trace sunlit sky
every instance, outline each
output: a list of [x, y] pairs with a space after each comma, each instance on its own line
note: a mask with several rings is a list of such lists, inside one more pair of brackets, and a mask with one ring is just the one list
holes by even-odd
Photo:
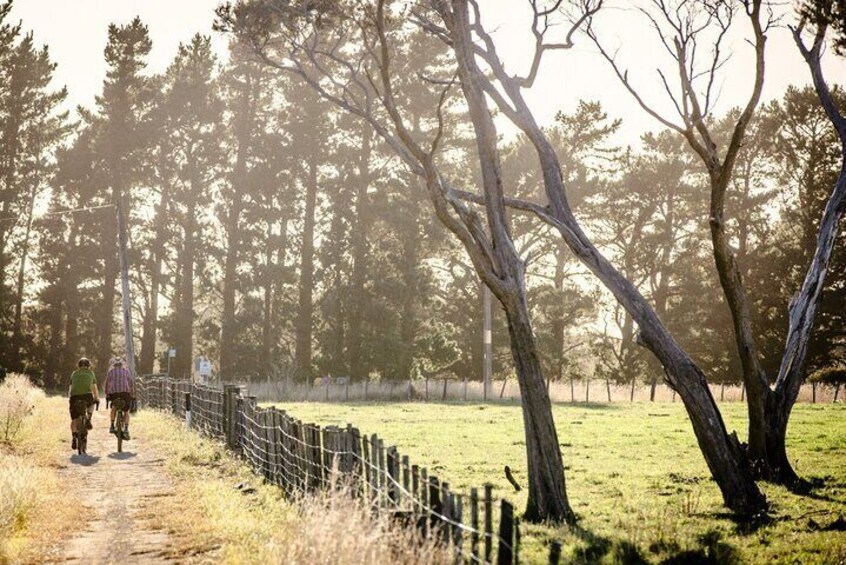
[[[211, 34], [216, 52], [225, 58], [227, 39], [210, 30], [218, 0], [15, 0], [12, 12], [12, 20], [22, 19], [25, 29], [33, 31], [37, 42], [49, 44], [53, 60], [57, 62], [56, 83], [69, 87], [69, 106], [92, 105], [105, 77], [103, 54], [109, 22], [126, 23], [137, 15], [148, 25], [153, 44], [148, 66], [153, 73], [164, 70], [176, 52], [178, 44], [196, 33]], [[620, 142], [633, 144], [642, 132], [659, 127], [656, 121], [636, 106], [587, 39], [582, 36], [573, 50], [550, 53], [528, 98], [541, 123], [549, 123], [558, 110], [572, 111], [580, 99], [599, 99], [612, 117], [623, 118]], [[655, 68], [660, 64], [667, 68], [668, 62], [644, 18], [633, 10], [627, 1], [606, 1], [607, 8], [596, 20], [600, 35], [612, 50], [619, 48], [619, 60], [648, 99], [662, 111], [669, 110], [670, 104], [659, 83]], [[487, 26], [493, 32], [510, 71], [523, 71], [533, 41], [528, 31], [529, 15], [522, 0], [480, 0]], [[807, 84], [808, 72], [785, 26], [794, 20], [789, 14], [782, 20], [782, 26], [771, 31], [767, 50], [767, 69], [764, 100], [778, 97], [789, 84]], [[751, 87], [751, 66], [752, 48], [738, 36], [729, 43], [734, 56], [724, 70], [718, 111], [743, 103]], [[846, 61], [829, 56], [826, 66], [830, 83], [846, 84]], [[741, 21], [737, 31], [748, 32], [748, 24]]]

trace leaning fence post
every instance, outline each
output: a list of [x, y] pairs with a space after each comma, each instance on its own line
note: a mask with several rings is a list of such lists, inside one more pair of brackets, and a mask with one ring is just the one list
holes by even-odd
[[513, 524], [513, 507], [507, 500], [501, 500], [501, 512], [499, 528], [499, 534], [497, 560], [497, 565], [512, 565], [513, 561], [513, 541], [514, 537]]

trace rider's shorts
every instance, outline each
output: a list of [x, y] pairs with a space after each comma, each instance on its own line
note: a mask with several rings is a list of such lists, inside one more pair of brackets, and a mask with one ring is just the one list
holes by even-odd
[[128, 411], [131, 405], [132, 395], [127, 392], [120, 392], [118, 393], [114, 393], [107, 395], [107, 399], [112, 405], [117, 398], [121, 399], [124, 403], [124, 409]]
[[77, 418], [83, 415], [87, 408], [95, 403], [93, 393], [87, 393], [80, 395], [74, 395], [69, 398], [69, 406], [70, 418], [73, 419]]

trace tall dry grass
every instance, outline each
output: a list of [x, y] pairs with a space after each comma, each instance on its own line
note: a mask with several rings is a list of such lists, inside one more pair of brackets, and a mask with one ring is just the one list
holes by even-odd
[[0, 563], [29, 563], [40, 562], [75, 516], [75, 510], [68, 505], [67, 498], [62, 495], [62, 486], [56, 470], [59, 465], [63, 438], [67, 436], [67, 413], [64, 399], [46, 397], [43, 391], [31, 385], [26, 376], [10, 375], [0, 387]]
[[12, 373], [0, 386], [0, 443], [13, 447], [20, 438], [26, 418], [33, 414], [36, 401], [44, 397], [43, 391], [32, 386], [26, 376]]
[[177, 496], [161, 501], [166, 507], [159, 507], [146, 518], [170, 532], [174, 544], [173, 557], [182, 558], [200, 553], [206, 559], [224, 563], [356, 564], [431, 564], [452, 563], [454, 559], [441, 548], [429, 543], [420, 543], [413, 532], [375, 516], [341, 489], [302, 497], [297, 500], [286, 500], [278, 487], [262, 484], [247, 466], [227, 452], [220, 442], [208, 439], [188, 430], [175, 418], [158, 412], [142, 411], [134, 422], [135, 430], [143, 430], [147, 444], [157, 450], [166, 460], [169, 473], [174, 478]]

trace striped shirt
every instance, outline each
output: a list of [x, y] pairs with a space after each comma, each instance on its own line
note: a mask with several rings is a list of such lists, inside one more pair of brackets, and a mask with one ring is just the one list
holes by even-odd
[[134, 384], [130, 372], [125, 368], [121, 367], [111, 369], [107, 374], [105, 384], [105, 394], [107, 395], [117, 393], [134, 393]]

